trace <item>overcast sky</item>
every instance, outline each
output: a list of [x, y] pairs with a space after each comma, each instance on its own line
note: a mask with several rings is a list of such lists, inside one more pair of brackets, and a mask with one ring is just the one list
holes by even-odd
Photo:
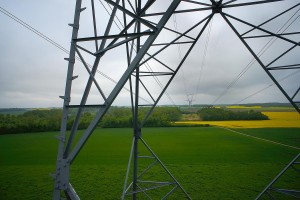
[[[209, 28], [205, 31], [167, 91], [169, 95], [176, 105], [187, 104], [187, 96], [193, 96], [193, 104], [219, 104], [223, 103], [232, 104], [237, 102], [246, 103], [275, 102], [287, 102], [279, 90], [274, 85], [252, 97], [247, 97], [269, 86], [273, 83], [259, 65], [255, 62], [240, 79], [229, 90], [225, 89], [247, 66], [253, 59], [249, 52], [219, 14], [216, 14], [210, 25], [211, 31], [209, 36]], [[68, 55], [0, 12], [0, 108], [21, 107], [60, 107], [63, 103], [59, 96], [64, 94], [67, 67], [67, 63], [64, 59]], [[46, 1], [39, 1], [29, 0], [25, 1], [9, 0], [1, 0], [0, 6], [13, 14], [62, 46], [69, 50], [72, 30], [67, 24], [73, 21], [75, 1], [62, 1], [58, 0]], [[287, 0], [282, 2], [259, 6], [252, 6], [244, 8], [238, 8], [224, 9], [225, 12], [252, 23], [258, 24], [272, 17], [299, 2], [298, 0]], [[99, 69], [115, 80], [119, 80], [126, 62], [124, 54], [114, 50], [103, 59], [103, 65]], [[275, 33], [288, 21], [286, 32], [300, 31], [299, 6], [280, 18], [263, 27]], [[293, 94], [300, 84], [300, 69], [280, 71], [274, 74], [278, 80], [290, 75], [290, 77], [280, 82], [288, 94]], [[193, 25], [209, 14], [209, 12], [199, 12], [192, 14], [176, 14], [176, 24], [179, 31], [185, 30]], [[79, 74], [79, 79], [74, 82], [72, 90], [72, 101], [79, 103], [85, 84], [87, 74], [80, 76], [84, 71], [81, 63], [77, 61], [74, 75]], [[278, 39], [271, 46], [260, 58], [267, 64], [293, 45]], [[158, 57], [170, 65], [176, 65], [187, 50], [187, 46], [175, 46]], [[299, 64], [299, 47], [293, 50], [287, 57], [277, 61], [271, 66], [276, 66], [292, 64]], [[99, 8], [98, 16], [99, 34], [103, 32], [108, 15], [99, 3], [95, 3]], [[263, 47], [272, 38], [264, 38], [253, 40], [246, 40], [256, 53]], [[123, 89], [114, 105], [129, 105], [129, 92]], [[91, 16], [83, 13], [80, 26], [81, 30], [87, 30], [91, 28]], [[98, 74], [99, 83], [104, 87], [107, 95], [115, 84]], [[157, 1], [153, 6], [152, 10], [158, 12], [163, 10], [169, 5], [170, 1]], [[176, 36], [165, 31], [157, 41], [163, 41]], [[145, 84], [150, 84], [154, 96], [158, 95], [160, 88], [145, 80]], [[99, 102], [99, 95], [92, 90], [90, 99], [91, 103]], [[232, 21], [240, 32], [246, 31], [250, 28]], [[178, 9], [195, 8], [195, 4], [182, 3]], [[160, 104], [174, 104], [165, 95], [161, 100]], [[89, 1], [83, 1], [83, 5], [87, 5], [87, 14], [91, 11]], [[285, 36], [299, 42], [299, 35]], [[171, 29], [175, 26], [172, 18], [168, 24]], [[200, 31], [201, 26], [190, 34], [194, 36]], [[149, 61], [150, 66], [154, 68], [155, 62]], [[208, 44], [205, 57], [204, 52], [206, 42]], [[253, 35], [264, 34], [257, 30]], [[81, 34], [87, 36], [89, 32], [82, 31]], [[112, 29], [117, 33], [117, 26]], [[235, 3], [248, 2], [240, 0]], [[87, 60], [92, 64], [92, 59]], [[164, 83], [164, 79], [159, 80]]]

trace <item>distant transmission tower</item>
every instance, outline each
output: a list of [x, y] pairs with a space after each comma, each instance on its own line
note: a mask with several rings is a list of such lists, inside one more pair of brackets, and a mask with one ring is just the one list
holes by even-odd
[[[284, 59], [295, 50], [299, 50], [299, 40], [295, 40], [295, 35], [299, 35], [300, 30], [292, 29], [275, 30], [271, 28], [277, 25], [276, 19], [295, 13], [289, 22], [297, 19], [299, 7], [299, 3], [287, 8], [263, 21], [248, 22], [232, 14], [234, 10], [238, 10], [242, 8], [252, 9], [252, 13], [256, 12], [256, 8], [264, 6], [264, 17], [268, 14], [276, 4], [281, 5], [290, 1], [266, 0], [241, 2], [230, 0], [211, 1], [191, 0], [158, 1], [152, 0], [112, 0], [86, 1], [87, 8], [82, 6], [82, 0], [76, 0], [74, 21], [69, 25], [73, 28], [69, 58], [65, 58], [68, 62], [68, 68], [65, 89], [65, 94], [61, 97], [63, 101], [63, 113], [60, 133], [54, 185], [53, 199], [57, 200], [64, 197], [74, 200], [80, 199], [70, 182], [70, 167], [99, 123], [103, 118], [126, 84], [130, 89], [130, 100], [132, 108], [133, 122], [133, 136], [128, 167], [126, 172], [123, 192], [120, 192], [121, 199], [166, 199], [172, 195], [179, 199], [192, 199], [144, 140], [142, 133], [142, 128], [177, 73], [188, 57], [194, 46], [207, 28], [210, 21], [215, 15], [219, 15], [221, 20], [230, 27], [237, 38], [251, 54], [262, 69], [299, 113], [299, 93], [300, 87], [294, 88], [292, 92], [279, 83], [275, 72], [292, 71], [300, 68], [300, 62], [294, 63], [289, 63], [289, 59]], [[273, 38], [285, 44], [274, 50], [272, 60], [266, 60], [253, 48], [251, 43], [263, 38]], [[85, 131], [75, 139], [85, 108], [97, 108], [97, 113]], [[184, 28], [175, 30], [168, 27], [172, 22], [172, 15], [176, 14], [177, 22], [194, 13], [193, 20], [187, 21]], [[168, 180], [146, 179], [147, 175], [155, 165], [165, 172]], [[119, 81], [114, 85], [106, 82], [98, 76], [97, 72], [100, 68]], [[81, 85], [85, 85], [78, 103], [72, 90], [72, 85]], [[76, 112], [70, 133], [67, 134], [68, 117], [71, 111]], [[179, 44], [182, 48], [182, 59], [176, 63], [173, 58]], [[140, 107], [148, 107], [148, 113], [141, 118]], [[138, 154], [140, 148], [147, 149], [145, 155]], [[79, 63], [75, 65], [75, 60], [78, 56], [84, 65]], [[150, 165], [141, 165], [146, 159]], [[91, 69], [88, 63], [92, 63]], [[141, 101], [147, 98], [147, 102]], [[298, 62], [300, 57], [297, 53]], [[108, 13], [107, 17], [103, 14]]]
[[193, 95], [187, 95], [187, 98], [188, 99], [184, 100], [188, 102], [188, 106], [190, 109], [193, 104]]

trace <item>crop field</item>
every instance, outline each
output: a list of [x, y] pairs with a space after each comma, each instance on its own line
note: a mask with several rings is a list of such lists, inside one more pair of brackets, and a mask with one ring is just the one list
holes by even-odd
[[[284, 167], [294, 157], [299, 153], [300, 150], [244, 136], [216, 127], [177, 127], [175, 128], [143, 128], [143, 137], [185, 189], [193, 199], [254, 199], [263, 189]], [[51, 199], [53, 181], [49, 174], [55, 171], [55, 163], [57, 151], [57, 141], [54, 137], [58, 133], [48, 132], [47, 133], [0, 135], [0, 199]], [[71, 180], [72, 184], [82, 199], [119, 199], [121, 195], [131, 143], [132, 129], [97, 129], [73, 164], [71, 170]], [[289, 128], [275, 129], [266, 128], [262, 129], [236, 129], [258, 137], [262, 137], [290, 145], [300, 147], [300, 128]], [[299, 189], [299, 176], [295, 179], [291, 179], [295, 174], [287, 174], [290, 175], [277, 184], [285, 188]], [[165, 177], [161, 171], [154, 172], [156, 181], [163, 181]], [[180, 199], [178, 190], [171, 199]]]
[[250, 110], [266, 112], [293, 112], [295, 111], [293, 107], [274, 106], [270, 107], [258, 106], [226, 106], [227, 109], [238, 111]]
[[252, 120], [226, 121], [184, 121], [176, 122], [176, 124], [209, 124], [215, 126], [219, 126], [231, 128], [269, 128], [284, 127], [288, 127], [290, 128], [295, 127], [300, 128], [300, 117], [299, 113], [295, 112], [264, 112], [262, 113], [268, 116], [270, 120]]

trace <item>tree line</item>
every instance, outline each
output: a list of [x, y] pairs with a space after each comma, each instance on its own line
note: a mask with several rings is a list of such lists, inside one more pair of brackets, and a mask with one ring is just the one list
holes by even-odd
[[49, 110], [34, 110], [28, 111], [22, 114], [17, 115], [9, 114], [0, 114], [0, 134], [21, 133], [33, 132], [50, 131], [56, 131], [60, 129], [60, 126], [62, 113], [61, 109], [53, 109]]
[[[127, 107], [117, 107], [110, 109], [103, 119], [100, 123], [99, 125], [104, 128], [110, 128], [115, 127], [119, 128], [124, 127], [132, 127], [133, 123], [132, 115], [132, 111], [131, 108]], [[175, 107], [156, 107], [151, 115], [145, 123], [144, 126], [147, 127], [158, 127], [171, 126], [171, 123], [175, 121], [179, 121], [181, 118], [181, 112], [179, 108]], [[138, 120], [139, 124], [143, 121], [145, 117], [149, 110], [149, 108], [140, 108], [139, 111], [139, 116]]]
[[[0, 114], [0, 134], [22, 133], [33, 132], [54, 131], [58, 131], [60, 130], [62, 114], [62, 109], [50, 109], [48, 110], [31, 110], [19, 115], [5, 114]], [[112, 107], [100, 122], [97, 127], [107, 128], [111, 128], [132, 127], [133, 120], [132, 117], [132, 112], [131, 108], [127, 107]], [[149, 118], [144, 125], [146, 127], [154, 127], [171, 126], [172, 122], [180, 120], [181, 114], [179, 108], [171, 107], [157, 107]], [[97, 110], [93, 109], [88, 109], [83, 112], [78, 128], [81, 129], [86, 129], [95, 116]], [[70, 130], [74, 121], [76, 117], [76, 110], [70, 110], [67, 123], [67, 129]], [[143, 120], [149, 108], [141, 108], [139, 114], [139, 123]]]
[[217, 121], [236, 120], [267, 120], [269, 119], [268, 116], [267, 116], [262, 113], [258, 111], [248, 110], [250, 111], [239, 111], [235, 112], [233, 111], [220, 108], [216, 108], [212, 107], [210, 108], [205, 108], [201, 109], [197, 112], [200, 118], [205, 121]]
[[[62, 109], [50, 109], [48, 110], [31, 110], [24, 113], [16, 115], [10, 114], [0, 114], [0, 134], [24, 133], [31, 132], [56, 131], [60, 131], [62, 113]], [[197, 112], [200, 118], [205, 121], [238, 120], [266, 120], [269, 118], [260, 112], [252, 111], [254, 110], [233, 112], [234, 111], [218, 108], [211, 107], [201, 109]], [[145, 127], [161, 127], [176, 126], [175, 122], [181, 120], [182, 114], [186, 112], [181, 110], [177, 107], [156, 107], [151, 115], [143, 125]], [[98, 127], [107, 128], [133, 127], [132, 110], [130, 107], [111, 107], [101, 121], [99, 122]], [[89, 108], [82, 113], [78, 129], [86, 129], [97, 113], [97, 110]], [[76, 117], [77, 109], [70, 109], [67, 122], [67, 129], [70, 130]], [[139, 113], [138, 124], [142, 123], [150, 108], [139, 108]]]

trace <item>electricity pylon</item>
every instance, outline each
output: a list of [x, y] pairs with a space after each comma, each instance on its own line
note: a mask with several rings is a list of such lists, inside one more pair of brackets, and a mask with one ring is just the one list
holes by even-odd
[[[300, 197], [300, 191], [296, 189], [279, 188], [275, 185], [278, 180], [279, 182], [283, 175], [284, 176], [287, 171], [291, 171], [292, 170], [298, 174], [298, 177], [300, 172], [297, 166], [299, 166], [300, 162], [299, 163], [300, 153], [280, 172], [256, 198], [256, 200], [263, 199], [264, 196], [268, 198], [269, 199], [278, 199], [274, 196], [276, 196], [276, 194], [280, 194], [285, 197], [293, 197], [299, 199]], [[292, 178], [296, 179], [296, 177], [292, 176]]]
[[[129, 87], [133, 122], [133, 135], [132, 146], [123, 191], [121, 198], [151, 198], [150, 191], [167, 186], [171, 188], [164, 191], [160, 198], [165, 199], [179, 191], [183, 198], [192, 199], [153, 151], [142, 137], [142, 128], [170, 84], [188, 57], [193, 48], [203, 34], [212, 18], [216, 15], [220, 15], [223, 20], [232, 30], [240, 41], [250, 53], [265, 72], [295, 109], [299, 112], [299, 86], [290, 94], [279, 82], [273, 71], [298, 70], [300, 63], [291, 63], [276, 65], [277, 61], [281, 60], [291, 52], [299, 47], [299, 42], [289, 37], [300, 33], [296, 31], [289, 32], [269, 30], [267, 25], [286, 14], [294, 11], [299, 8], [299, 3], [282, 11], [274, 16], [269, 16], [268, 20], [258, 22], [254, 24], [227, 13], [226, 10], [248, 7], [270, 6], [281, 2], [277, 0], [261, 1], [255, 1], [238, 3], [234, 0], [220, 1], [211, 0], [207, 1], [174, 0], [169, 2], [165, 1], [145, 0], [101, 0], [97, 1], [91, 0], [88, 9], [82, 6], [82, 0], [76, 0], [75, 14], [73, 23], [69, 24], [73, 28], [69, 58], [65, 58], [68, 62], [68, 68], [65, 89], [65, 94], [61, 97], [63, 101], [63, 113], [60, 133], [54, 185], [53, 199], [60, 199], [63, 191], [68, 199], [80, 199], [70, 182], [70, 166], [86, 143], [93, 132], [123, 88]], [[285, 42], [288, 49], [281, 48], [279, 54], [274, 54], [271, 62], [267, 63], [256, 50], [251, 47], [251, 43], [245, 40], [255, 40], [261, 38], [273, 38]], [[77, 75], [74, 75], [76, 59], [81, 61], [80, 67], [86, 71], [83, 75], [87, 77], [80, 101], [76, 104], [76, 97], [72, 97], [72, 85], [76, 84]], [[91, 107], [97, 109], [97, 113], [77, 142], [74, 140], [85, 109]], [[184, 30], [175, 30], [170, 27], [173, 15], [187, 16], [197, 11], [196, 24], [187, 23]], [[169, 181], [155, 181], [141, 179], [156, 164], [169, 176]], [[99, 68], [108, 72], [115, 72], [119, 74], [118, 80], [115, 85], [107, 84], [98, 76]], [[76, 109], [75, 117], [70, 131], [67, 135], [68, 118], [72, 109]], [[179, 61], [175, 61], [172, 48], [176, 48], [180, 44], [183, 54]], [[153, 159], [152, 163], [143, 169], [139, 169], [140, 159]], [[148, 108], [146, 115], [140, 120], [140, 110], [142, 106]], [[139, 155], [139, 150], [143, 146], [147, 151], [148, 155]], [[90, 103], [92, 98], [97, 93], [97, 103]], [[247, 32], [240, 30], [240, 25], [247, 28]], [[109, 12], [109, 17], [105, 18], [102, 12]], [[124, 62], [116, 63], [116, 57]], [[81, 69], [77, 72], [84, 73]], [[129, 179], [133, 179], [129, 185]], [[92, 61], [92, 65], [87, 63]], [[86, 23], [90, 23], [89, 27]]]

